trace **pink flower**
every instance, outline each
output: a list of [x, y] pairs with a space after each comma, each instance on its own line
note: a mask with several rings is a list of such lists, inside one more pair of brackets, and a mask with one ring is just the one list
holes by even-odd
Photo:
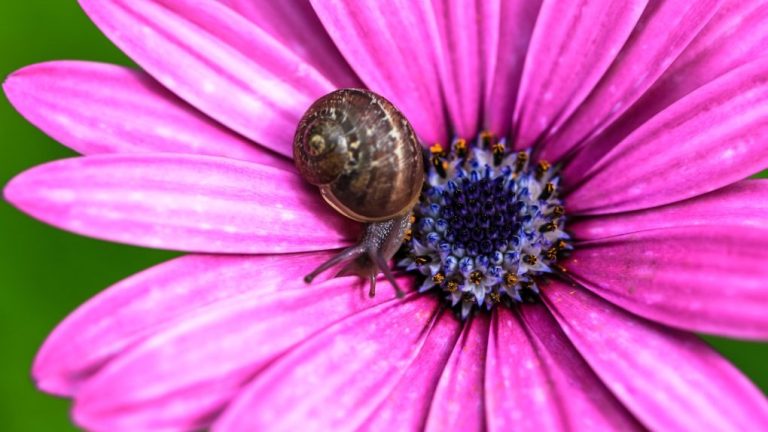
[[[73, 312], [48, 338], [35, 361], [33, 374], [41, 390], [74, 399], [74, 421], [92, 430], [289, 430], [546, 429], [759, 430], [768, 427], [768, 403], [749, 381], [690, 331], [768, 340], [768, 224], [768, 186], [764, 180], [742, 180], [768, 165], [768, 7], [763, 0], [631, 2], [587, 1], [418, 2], [179, 0], [80, 0], [89, 17], [145, 71], [85, 62], [54, 62], [28, 66], [9, 77], [3, 87], [14, 106], [37, 127], [86, 156], [49, 163], [22, 173], [5, 188], [6, 199], [32, 216], [63, 229], [111, 241], [192, 252], [118, 283]], [[424, 143], [449, 143], [454, 136], [469, 138], [489, 129], [516, 150], [532, 149], [532, 158], [558, 163], [573, 252], [559, 263], [568, 273], [538, 279], [540, 300], [457, 318], [440, 295], [416, 293], [416, 277], [404, 273], [398, 282], [412, 292], [397, 300], [385, 281], [371, 300], [359, 278], [330, 279], [305, 286], [302, 277], [356, 237], [359, 228], [331, 210], [297, 174], [288, 156], [298, 119], [313, 100], [339, 87], [367, 87], [387, 97], [405, 113]]]

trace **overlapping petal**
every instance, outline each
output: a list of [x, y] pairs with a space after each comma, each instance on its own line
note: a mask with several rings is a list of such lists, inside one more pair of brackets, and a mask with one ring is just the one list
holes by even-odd
[[116, 0], [81, 0], [81, 4], [91, 19], [114, 43], [164, 86], [200, 110], [237, 132], [284, 155], [290, 155], [292, 138], [300, 116], [314, 100], [336, 88], [336, 84], [273, 37], [224, 4], [212, 0], [148, 1]]
[[168, 91], [144, 73], [119, 66], [99, 63], [72, 61], [57, 61], [28, 66], [9, 76], [3, 85], [3, 89], [17, 110], [36, 126], [63, 144], [82, 154], [154, 152], [165, 152], [214, 155], [253, 161], [262, 164], [288, 168], [291, 164], [287, 159], [251, 142], [212, 120]]
[[543, 298], [567, 336], [599, 377], [624, 405], [650, 430], [761, 430], [768, 422], [768, 402], [759, 390], [735, 368], [703, 342], [693, 335], [666, 328], [627, 313], [578, 287], [569, 287], [555, 280], [542, 288]]
[[272, 365], [241, 392], [216, 423], [215, 430], [238, 431], [258, 430], [293, 431], [311, 426], [314, 430], [355, 430], [389, 393], [405, 370], [414, 360], [430, 334], [439, 316], [436, 299], [412, 294], [409, 298], [386, 303], [343, 321], [305, 343]]
[[576, 239], [583, 240], [601, 239], [619, 235], [661, 228], [695, 226], [705, 230], [709, 227], [731, 227], [735, 233], [742, 233], [748, 238], [752, 230], [758, 228], [764, 229], [768, 227], [768, 180], [746, 180], [703, 195], [686, 200], [655, 208], [615, 214], [581, 218], [569, 222], [568, 230]]
[[421, 348], [417, 358], [411, 363], [394, 388], [375, 410], [361, 427], [362, 430], [387, 432], [393, 430], [424, 430], [427, 415], [434, 393], [444, 367], [448, 360], [463, 326], [461, 322], [451, 313], [444, 309]]
[[484, 394], [484, 374], [486, 353], [489, 333], [490, 318], [483, 314], [478, 314], [464, 322], [464, 327], [444, 368], [433, 397], [424, 429], [428, 431], [460, 430], [465, 431], [480, 431], [485, 429], [486, 425]]
[[694, 331], [741, 337], [768, 339], [768, 317], [764, 311], [768, 301], [768, 268], [764, 265], [768, 260], [768, 250], [764, 247], [768, 239], [768, 227], [754, 228], [713, 224], [709, 226], [653, 229], [578, 244], [571, 258], [565, 265], [575, 280], [614, 303], [641, 316], [672, 326]]
[[485, 76], [484, 121], [483, 126], [499, 136], [509, 136], [512, 124], [512, 114], [514, 110], [526, 55], [531, 36], [541, 4], [541, 0], [517, 1], [494, 1], [479, 1], [479, 14], [483, 26], [481, 31], [482, 53], [485, 59], [484, 68]]
[[476, 134], [480, 120], [483, 96], [484, 78], [482, 46], [480, 42], [487, 27], [498, 24], [493, 21], [487, 22], [477, 16], [477, 11], [485, 1], [481, 0], [436, 0], [430, 2], [436, 25], [437, 34], [433, 39], [439, 47], [435, 51], [444, 53], [438, 60], [438, 69], [441, 77], [442, 91], [446, 107], [450, 115], [454, 133], [459, 136], [468, 137]]
[[587, 138], [601, 132], [624, 112], [648, 90], [699, 33], [717, 10], [718, 0], [690, 2], [649, 2], [628, 40], [616, 57], [613, 63], [589, 95], [562, 127], [553, 133], [537, 147], [537, 152], [542, 159], [557, 161]]
[[220, 0], [255, 25], [267, 33], [306, 63], [312, 66], [334, 83], [338, 87], [362, 87], [361, 83], [326, 32], [308, 0], [275, 1], [271, 0]]
[[101, 367], [119, 353], [185, 317], [202, 314], [219, 302], [250, 295], [267, 297], [276, 291], [302, 287], [295, 275], [306, 274], [329, 257], [329, 253], [315, 254], [260, 256], [192, 255], [181, 257], [146, 270], [114, 285], [84, 304], [61, 323], [48, 338], [35, 359], [33, 374], [38, 386], [46, 391], [61, 395], [71, 395]]
[[157, 154], [126, 154], [122, 155], [103, 155], [68, 159], [41, 165], [19, 175], [6, 186], [5, 198], [25, 212], [49, 224], [81, 234], [103, 239], [150, 247], [199, 252], [248, 253], [279, 253], [328, 249], [345, 245], [355, 224], [339, 215], [319, 199], [317, 192], [293, 172], [253, 163], [208, 156]]
[[448, 136], [444, 125], [443, 102], [440, 92], [440, 80], [436, 64], [442, 55], [432, 38], [437, 32], [434, 15], [426, 3], [403, 0], [382, 2], [374, 0], [361, 1], [323, 0], [311, 2], [325, 28], [351, 66], [367, 87], [392, 101], [410, 121], [419, 137], [427, 143], [438, 141], [445, 143]]
[[690, 94], [661, 113], [629, 136], [589, 170], [583, 171], [590, 157], [599, 159], [601, 155], [585, 150], [573, 162], [565, 167], [563, 177], [574, 189], [567, 195], [567, 206], [571, 214], [613, 213], [653, 207], [685, 199], [711, 191], [747, 177], [768, 166], [768, 148], [764, 144], [768, 138], [768, 60], [764, 58], [733, 71]]
[[647, 0], [635, 0], [627, 2], [594, 1], [580, 0], [565, 2], [554, 0], [544, 0], [535, 25], [525, 63], [515, 113], [516, 135], [515, 148], [529, 148], [546, 134], [560, 127], [572, 112], [577, 109], [612, 63], [634, 28], [646, 5]]
[[768, 4], [760, 0], [725, 0], [708, 23], [677, 59], [642, 97], [626, 112], [603, 132], [591, 139], [581, 149], [573, 162], [573, 172], [585, 171], [591, 167], [627, 136], [662, 111], [695, 90], [732, 71], [763, 56], [768, 45]]
[[506, 308], [497, 308], [494, 312], [489, 341], [485, 373], [486, 415], [489, 431], [517, 430], [522, 431], [564, 430], [639, 430], [635, 420], [607, 389], [575, 350], [556, 323], [542, 305], [529, 304], [519, 310], [519, 318]]
[[[315, 256], [280, 259], [283, 269], [269, 268], [274, 274], [263, 279], [257, 274], [252, 279], [241, 273], [235, 277], [250, 289], [207, 306], [198, 308], [126, 350], [87, 381], [76, 394], [74, 415], [79, 424], [95, 430], [156, 430], [161, 429], [192, 430], [209, 426], [232, 400], [244, 394], [243, 388], [253, 377], [287, 350], [335, 322], [350, 324], [357, 321], [348, 317], [384, 302], [394, 303], [392, 289], [384, 282], [377, 297], [371, 300], [362, 289], [354, 292], [348, 279], [336, 279], [307, 288], [299, 275], [318, 262]], [[378, 309], [363, 313], [369, 317], [382, 315]], [[371, 326], [360, 326], [361, 330], [371, 331]], [[369, 344], [376, 344], [370, 336]]]

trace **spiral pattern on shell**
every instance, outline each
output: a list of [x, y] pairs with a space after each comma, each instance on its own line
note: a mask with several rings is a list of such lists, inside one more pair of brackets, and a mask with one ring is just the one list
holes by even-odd
[[367, 90], [353, 89], [340, 89], [320, 98], [308, 110], [301, 119], [294, 138], [293, 149], [295, 164], [304, 178], [319, 187], [325, 200], [345, 216], [363, 222], [381, 221], [409, 211], [418, 200], [424, 178], [423, 159], [421, 147], [410, 124], [401, 112], [384, 98]]

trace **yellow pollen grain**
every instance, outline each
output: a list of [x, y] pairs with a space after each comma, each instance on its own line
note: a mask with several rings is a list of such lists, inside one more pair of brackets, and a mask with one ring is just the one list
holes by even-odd
[[507, 287], [513, 287], [518, 283], [519, 279], [516, 275], [509, 273], [508, 273], [504, 275], [504, 282]]
[[517, 172], [518, 172], [522, 171], [526, 164], [528, 159], [528, 154], [524, 152], [518, 152], [517, 156], [516, 157], [516, 164], [515, 168]]
[[491, 132], [487, 131], [483, 131], [480, 135], [480, 138], [484, 147], [486, 148], [490, 148], [494, 145], [495, 137]]
[[500, 303], [501, 299], [501, 297], [499, 293], [494, 291], [495, 292], [490, 293], [489, 296], [490, 300], [494, 303]]
[[547, 259], [551, 260], [555, 260], [557, 257], [558, 249], [555, 247], [551, 247], [551, 248], [547, 250], [545, 254]]
[[555, 190], [555, 188], [554, 184], [550, 182], [551, 183], [546, 183], [544, 189], [541, 193], [539, 198], [545, 200], [551, 197]]
[[471, 273], [469, 277], [470, 282], [477, 285], [481, 283], [483, 278], [483, 276], [482, 272], [476, 270]]
[[557, 228], [556, 222], [552, 221], [542, 225], [541, 224], [540, 231], [544, 233], [555, 231]]
[[452, 280], [446, 283], [445, 289], [450, 293], [456, 292], [458, 289], [458, 284], [456, 281]]
[[468, 150], [468, 145], [466, 140], [462, 138], [458, 138], [454, 143], [455, 149], [456, 154], [460, 157], [462, 157], [466, 155]]
[[531, 255], [525, 255], [523, 259], [523, 261], [527, 264], [532, 266], [537, 264], [537, 259], [535, 256]]
[[432, 281], [436, 284], [442, 284], [445, 280], [445, 276], [442, 272], [438, 272], [432, 277]]
[[551, 167], [551, 166], [547, 161], [543, 160], [540, 160], [537, 166], [537, 178], [541, 178]]
[[431, 162], [435, 169], [441, 177], [445, 178], [447, 173], [448, 167], [448, 162], [443, 160], [439, 154], [434, 154], [431, 158]]
[[430, 152], [435, 155], [441, 155], [444, 153], [444, 149], [440, 143], [434, 143], [430, 148]]

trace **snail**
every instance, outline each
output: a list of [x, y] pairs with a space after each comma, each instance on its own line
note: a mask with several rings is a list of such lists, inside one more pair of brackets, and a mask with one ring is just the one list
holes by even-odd
[[293, 143], [293, 157], [299, 172], [308, 182], [318, 186], [325, 201], [345, 217], [365, 224], [361, 237], [356, 244], [345, 249], [321, 265], [304, 278], [308, 284], [319, 274], [340, 263], [348, 262], [336, 276], [357, 275], [370, 281], [369, 296], [374, 297], [376, 277], [381, 271], [400, 297], [404, 296], [387, 264], [399, 248], [410, 225], [410, 212], [418, 201], [424, 177], [424, 172], [421, 147], [409, 122], [393, 104], [381, 96], [367, 90], [355, 89], [340, 89], [323, 96], [312, 104], [299, 122]]

